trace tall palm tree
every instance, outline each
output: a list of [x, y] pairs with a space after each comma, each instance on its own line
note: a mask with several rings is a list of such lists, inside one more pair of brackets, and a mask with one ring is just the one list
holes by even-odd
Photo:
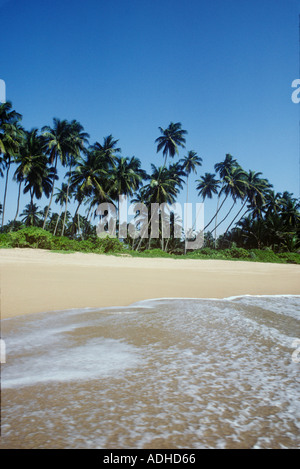
[[[108, 194], [111, 199], [116, 201], [118, 210], [118, 214], [120, 215], [120, 209], [119, 204], [120, 196], [132, 196], [139, 188], [146, 177], [146, 173], [141, 167], [141, 163], [139, 159], [135, 157], [116, 157], [114, 164], [110, 172], [110, 187]], [[120, 223], [120, 216], [119, 221]]]
[[[152, 173], [149, 178], [149, 183], [144, 186], [142, 191], [144, 200], [147, 201], [147, 204], [150, 208], [152, 203], [160, 204], [167, 203], [173, 204], [179, 191], [178, 183], [178, 179], [176, 177], [172, 177], [172, 175], [165, 166], [156, 167], [155, 165], [151, 164]], [[162, 224], [162, 250], [164, 250], [163, 223]], [[137, 250], [142, 242], [142, 237], [137, 247]], [[147, 226], [149, 226], [152, 221], [152, 216]], [[161, 217], [163, 220], [163, 213]]]
[[216, 244], [216, 240], [217, 236], [216, 231], [218, 217], [218, 213], [219, 213], [228, 197], [228, 192], [225, 196], [221, 204], [220, 205], [220, 200], [223, 193], [223, 189], [225, 184], [225, 177], [231, 174], [234, 168], [238, 167], [237, 161], [231, 154], [227, 153], [224, 160], [214, 165], [214, 168], [217, 173], [219, 173], [220, 179], [222, 183], [218, 196], [217, 201], [217, 206], [215, 214], [211, 220], [209, 224], [215, 219], [215, 228], [214, 232], [215, 246]]
[[[67, 162], [69, 169], [68, 173], [70, 176], [73, 167], [77, 162], [81, 154], [86, 154], [86, 147], [88, 143], [89, 134], [85, 132], [83, 127], [78, 121], [74, 120], [70, 122], [69, 131], [69, 138], [71, 142], [71, 148], [67, 154]], [[69, 176], [66, 191], [65, 198], [65, 209], [62, 228], [61, 235], [62, 237], [64, 234], [68, 205], [69, 201], [69, 193], [70, 185], [71, 181]]]
[[24, 137], [17, 156], [15, 160], [17, 167], [14, 174], [13, 179], [17, 181], [19, 185], [17, 202], [17, 206], [16, 213], [14, 221], [16, 221], [18, 214], [19, 210], [19, 206], [21, 191], [21, 187], [23, 182], [33, 169], [34, 166], [39, 167], [43, 173], [45, 170], [46, 164], [47, 162], [45, 158], [43, 142], [41, 136], [38, 135], [38, 129], [34, 128], [30, 131], [24, 131]]
[[158, 137], [155, 141], [157, 144], [157, 153], [162, 150], [163, 154], [165, 158], [164, 163], [165, 168], [167, 161], [167, 157], [169, 156], [173, 158], [178, 153], [178, 146], [184, 148], [186, 141], [183, 135], [187, 134], [187, 131], [182, 129], [182, 123], [173, 123], [172, 121], [166, 129], [159, 127], [159, 129], [162, 135]]
[[215, 230], [222, 224], [229, 215], [237, 202], [237, 200], [245, 200], [245, 197], [247, 197], [247, 190], [249, 186], [247, 179], [247, 173], [239, 166], [233, 168], [230, 174], [225, 175], [224, 180], [224, 185], [222, 189], [226, 196], [231, 195], [233, 202], [229, 210], [223, 219], [218, 224], [215, 228]]
[[263, 173], [250, 170], [246, 176], [247, 186], [245, 189], [245, 193], [244, 202], [240, 209], [231, 222], [227, 228], [225, 234], [227, 233], [232, 225], [236, 219], [245, 208], [246, 203], [249, 203], [249, 206], [246, 211], [241, 217], [242, 219], [249, 210], [261, 210], [265, 204], [267, 195], [272, 187], [270, 183], [265, 179], [260, 177]]
[[20, 124], [22, 117], [21, 115], [12, 109], [12, 103], [9, 101], [0, 105], [0, 157], [2, 154], [1, 161], [2, 166], [6, 171], [6, 175], [4, 192], [2, 218], [2, 227], [4, 223], [6, 201], [8, 182], [9, 172], [11, 165], [11, 163], [18, 154], [21, 143], [24, 135], [24, 131]]
[[91, 150], [93, 150], [97, 152], [102, 155], [106, 163], [112, 166], [114, 163], [116, 156], [116, 154], [121, 153], [121, 148], [117, 147], [118, 140], [116, 139], [115, 139], [111, 134], [106, 137], [104, 137], [103, 142], [103, 144], [96, 142], [92, 145]]
[[215, 178], [216, 175], [211, 173], [205, 173], [203, 177], [202, 175], [199, 179], [195, 181], [198, 183], [196, 188], [199, 192], [197, 193], [202, 197], [203, 203], [206, 198], [210, 199], [214, 196], [213, 195], [218, 193], [219, 185], [220, 185], [220, 181]]
[[59, 221], [61, 217], [63, 206], [67, 204], [67, 202], [70, 202], [69, 191], [68, 184], [64, 183], [62, 183], [61, 188], [57, 190], [56, 194], [54, 194], [55, 198], [55, 203], [58, 203], [60, 206], [60, 212], [57, 218], [54, 231], [53, 234], [55, 237], [57, 230]]
[[[197, 167], [202, 165], [202, 161], [203, 161], [201, 157], [199, 157], [195, 151], [192, 150], [188, 152], [188, 153], [183, 159], [179, 160], [179, 163], [182, 163], [182, 168], [186, 175], [186, 185], [187, 189], [186, 198], [186, 203], [188, 203], [188, 182], [190, 173], [193, 172], [195, 173]], [[186, 252], [186, 241], [185, 243], [185, 254]]]
[[[72, 137], [72, 125], [66, 120], [61, 120], [57, 118], [53, 118], [53, 127], [48, 126], [44, 126], [42, 130], [47, 146], [49, 157], [49, 164], [52, 165], [54, 164], [55, 172], [56, 174], [57, 170], [58, 161], [60, 161], [63, 167], [67, 164], [68, 160], [68, 156], [73, 153]], [[43, 224], [44, 229], [47, 219], [48, 215], [52, 202], [54, 191], [55, 183], [55, 179], [53, 177], [51, 194], [49, 203], [48, 208], [46, 212]]]
[[100, 200], [106, 200], [108, 188], [107, 171], [101, 166], [101, 159], [94, 151], [88, 151], [85, 157], [80, 157], [77, 165], [70, 175], [71, 180], [70, 188], [75, 195], [75, 200], [77, 200], [78, 204], [74, 217], [75, 218], [82, 203], [86, 197], [96, 193]]

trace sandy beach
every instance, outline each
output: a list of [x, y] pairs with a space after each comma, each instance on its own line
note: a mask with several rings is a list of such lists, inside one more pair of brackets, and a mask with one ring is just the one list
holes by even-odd
[[75, 308], [117, 306], [126, 306], [141, 300], [157, 298], [223, 298], [239, 295], [300, 295], [300, 266], [234, 261], [134, 258], [129, 257], [76, 253], [65, 254], [33, 249], [1, 249], [0, 254], [1, 296], [1, 319], [18, 315]]

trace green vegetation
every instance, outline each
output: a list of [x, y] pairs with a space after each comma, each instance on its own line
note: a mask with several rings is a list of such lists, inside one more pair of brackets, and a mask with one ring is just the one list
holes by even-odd
[[0, 248], [21, 248], [44, 249], [63, 253], [80, 252], [87, 253], [106, 254], [123, 255], [136, 257], [159, 258], [182, 259], [206, 259], [229, 260], [255, 261], [262, 262], [300, 264], [300, 253], [276, 253], [269, 249], [260, 250], [256, 249], [247, 250], [243, 248], [234, 247], [225, 249], [215, 249], [206, 247], [184, 254], [169, 253], [158, 248], [141, 251], [130, 250], [130, 247], [117, 239], [108, 237], [104, 238], [95, 237], [84, 240], [77, 240], [64, 237], [54, 236], [50, 232], [37, 227], [24, 227], [16, 231], [10, 231], [6, 233], [0, 233]]
[[[185, 151], [187, 131], [183, 129], [181, 123], [171, 123], [165, 128], [159, 127], [160, 135], [155, 141], [156, 152], [162, 155], [163, 160], [161, 165], [152, 164], [149, 173], [141, 167], [141, 161], [136, 156], [124, 157], [116, 139], [111, 135], [104, 137], [102, 142], [89, 143], [89, 136], [77, 120], [68, 121], [55, 118], [52, 125], [28, 131], [21, 126], [22, 116], [12, 108], [12, 103], [0, 104], [0, 179], [4, 181], [2, 202], [0, 206], [1, 225], [0, 230], [0, 247], [29, 247], [71, 252], [121, 253], [136, 256], [183, 258], [239, 259], [251, 261], [299, 263], [300, 243], [300, 202], [290, 192], [275, 193], [272, 185], [260, 172], [244, 170], [232, 155], [226, 154], [224, 160], [215, 164], [212, 172], [199, 173], [203, 160], [194, 150]], [[144, 225], [149, 231], [151, 224], [151, 204], [175, 203], [181, 191], [185, 189], [186, 202], [190, 199], [189, 182], [190, 175], [195, 173], [197, 195], [200, 202], [215, 198], [216, 202], [215, 213], [204, 223], [204, 247], [198, 251], [188, 251], [181, 220], [172, 212], [169, 220], [170, 234], [167, 239], [163, 233], [161, 221], [163, 214], [159, 212], [158, 238], [143, 238], [140, 231], [136, 240], [130, 237], [117, 239], [121, 228], [117, 219], [116, 228], [117, 238], [98, 238], [96, 228], [101, 218], [96, 209], [103, 202], [111, 203], [119, 214], [119, 195], [126, 195], [129, 203], [143, 203], [148, 209]], [[13, 220], [5, 221], [8, 187], [11, 183], [16, 184], [16, 212]], [[20, 207], [21, 192], [29, 197], [25, 207]], [[48, 199], [46, 207], [39, 207], [38, 202], [43, 196]], [[174, 234], [179, 225], [182, 234], [181, 239]], [[216, 237], [217, 230], [221, 225], [222, 235]], [[75, 206], [74, 213], [69, 212], [71, 203]], [[180, 159], [179, 150], [185, 152]]]

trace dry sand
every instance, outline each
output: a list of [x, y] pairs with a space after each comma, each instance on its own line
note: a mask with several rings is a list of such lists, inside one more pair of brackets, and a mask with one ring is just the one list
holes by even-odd
[[157, 298], [222, 298], [232, 296], [249, 294], [253, 295], [300, 294], [300, 266], [236, 261], [137, 258], [77, 253], [65, 254], [33, 249], [1, 249], [0, 254], [1, 296], [1, 319], [31, 313], [87, 307], [126, 306], [141, 300]]

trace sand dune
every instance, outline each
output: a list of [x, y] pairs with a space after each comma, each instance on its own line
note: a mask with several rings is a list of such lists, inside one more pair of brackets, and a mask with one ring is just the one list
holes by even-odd
[[222, 298], [230, 296], [249, 294], [253, 295], [300, 294], [300, 266], [234, 261], [171, 259], [152, 259], [77, 253], [65, 254], [33, 249], [1, 249], [0, 254], [1, 298], [1, 319], [24, 314], [73, 308], [90, 307], [125, 306], [141, 300], [155, 298]]

